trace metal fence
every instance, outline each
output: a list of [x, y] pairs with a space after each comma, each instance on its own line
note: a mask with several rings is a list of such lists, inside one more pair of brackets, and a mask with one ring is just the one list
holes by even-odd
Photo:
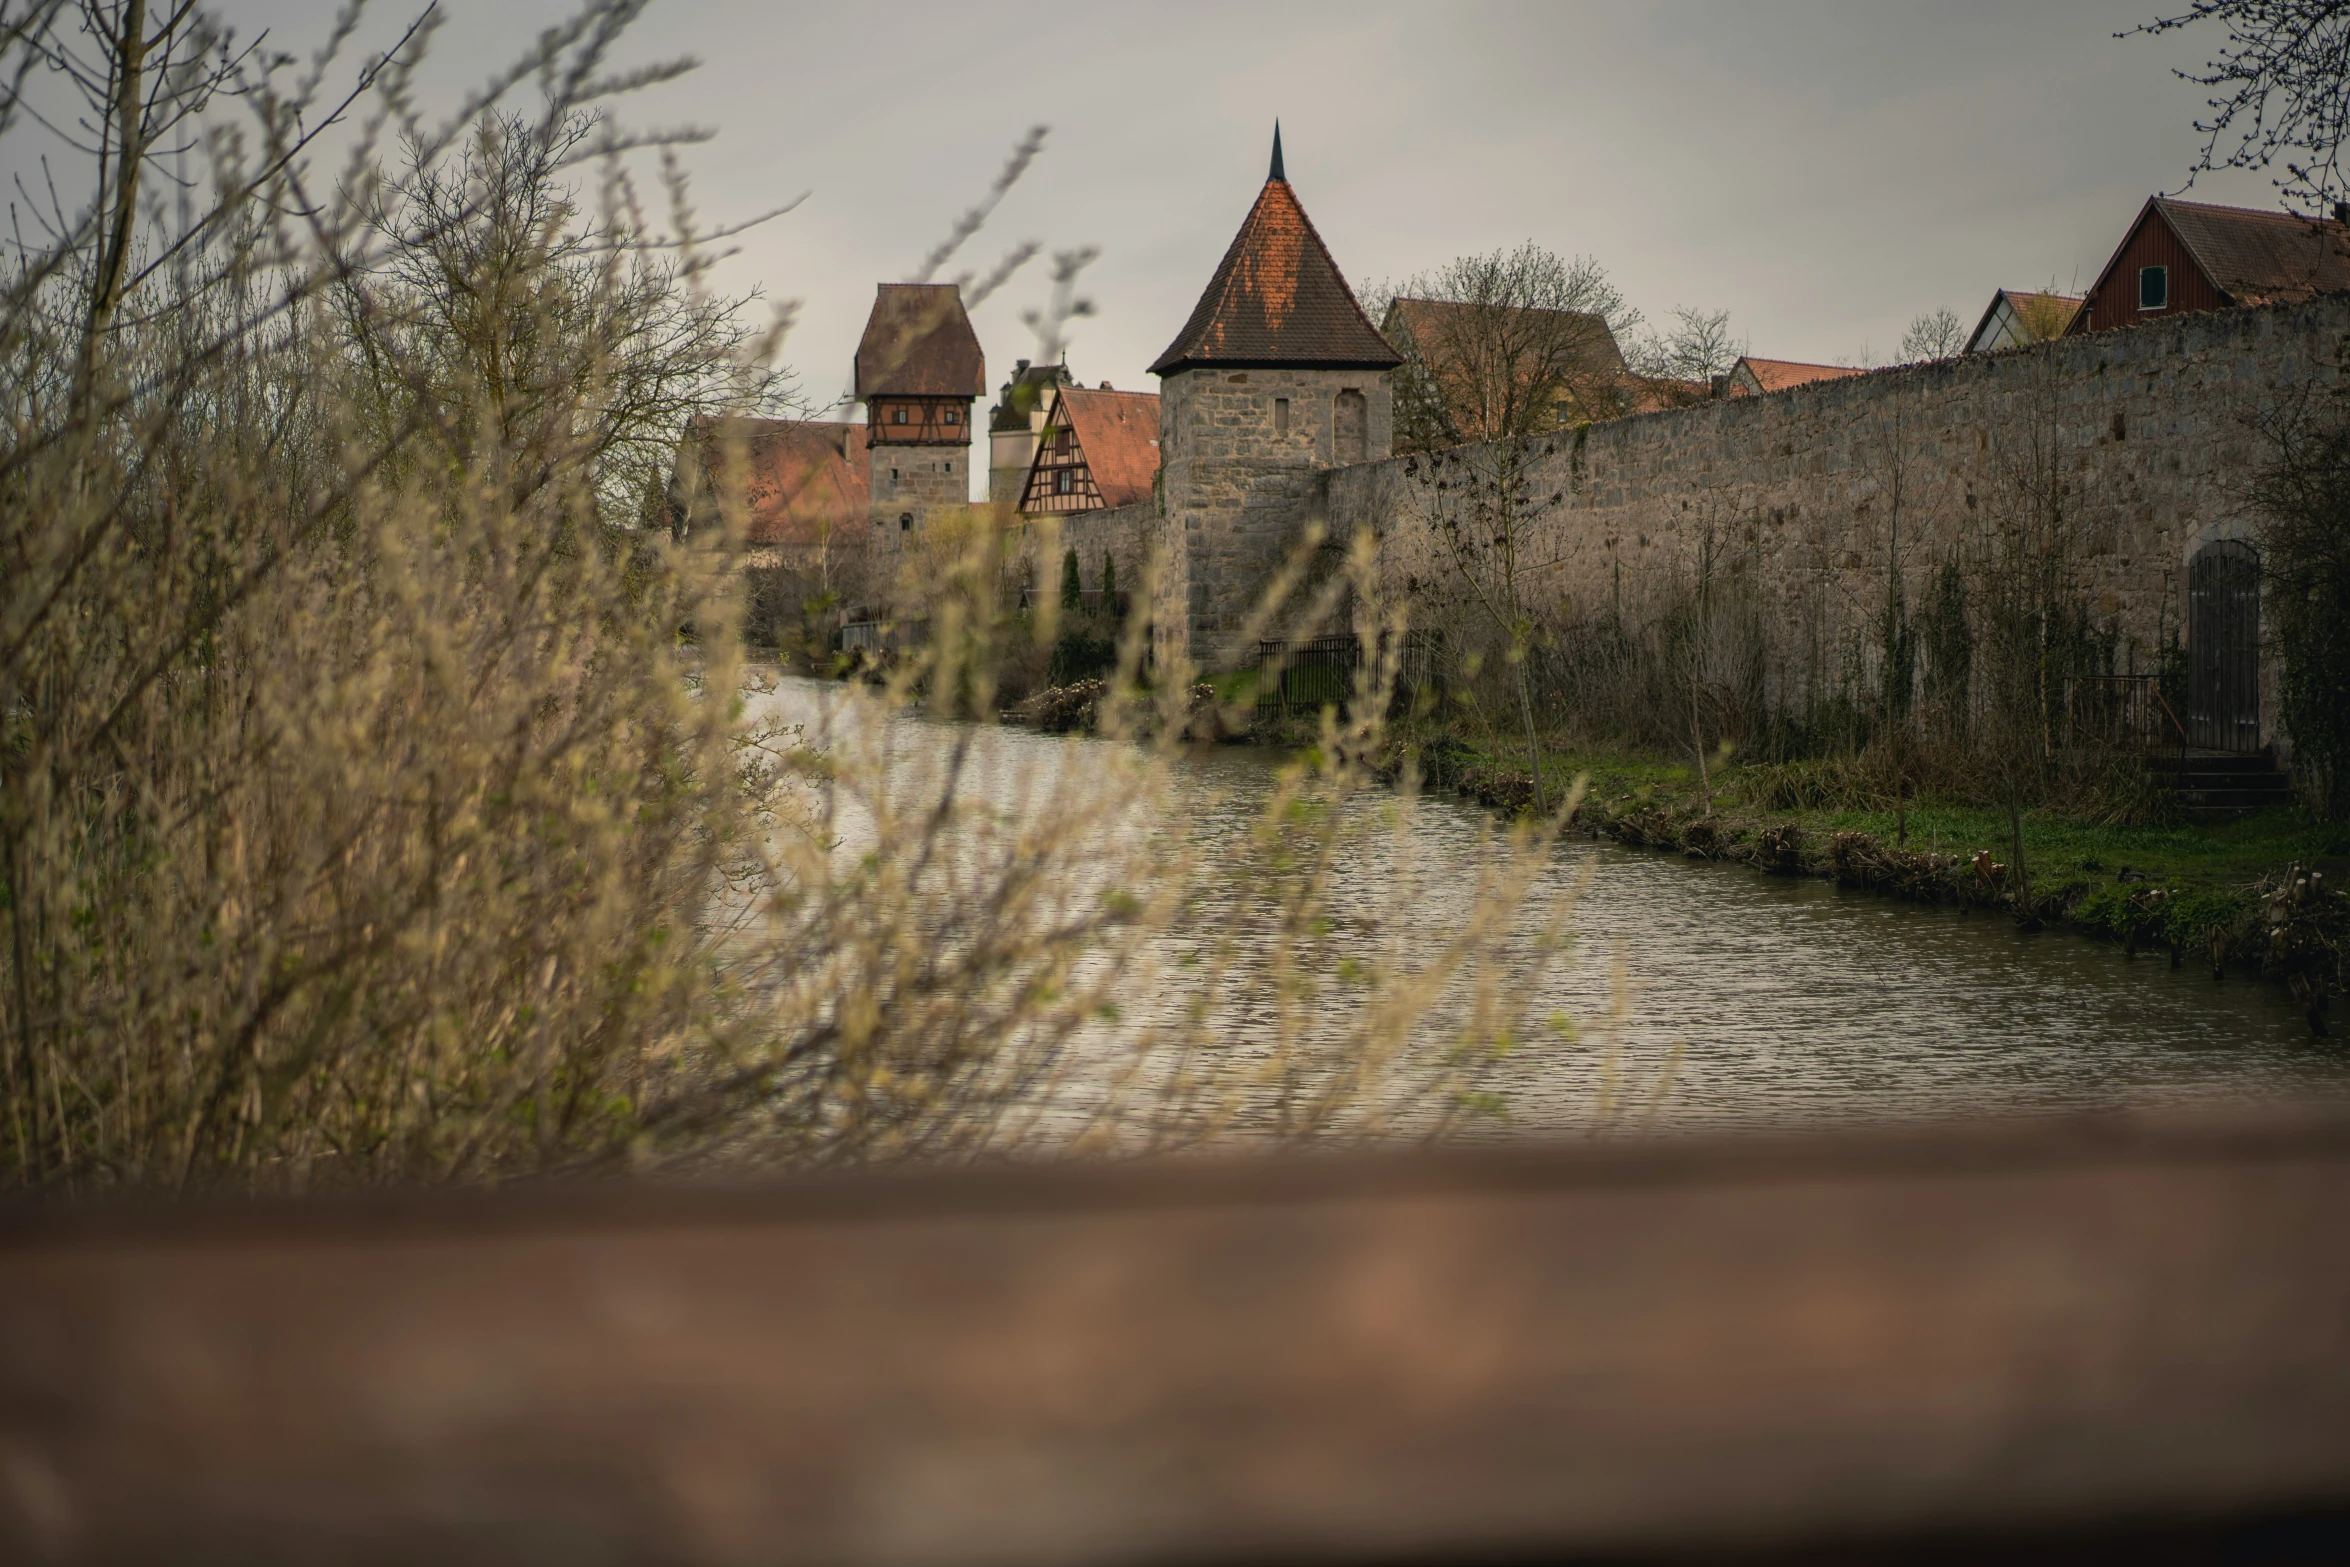
[[[1258, 643], [1257, 706], [1292, 710], [1344, 703], [1352, 694], [1357, 673], [1363, 667], [1364, 649], [1360, 638], [1350, 632], [1300, 640], [1264, 639]], [[1395, 684], [1399, 698], [1438, 691], [1442, 675], [1441, 640], [1434, 633], [1408, 632], [1396, 652]]]
[[841, 652], [901, 652], [920, 645], [927, 639], [929, 627], [928, 621], [905, 621], [862, 620], [845, 623], [838, 632], [837, 645]]
[[2181, 753], [2188, 744], [2188, 732], [2163, 695], [2154, 675], [2127, 674], [2077, 677], [2066, 684], [2065, 714], [2075, 745], [2152, 753]]

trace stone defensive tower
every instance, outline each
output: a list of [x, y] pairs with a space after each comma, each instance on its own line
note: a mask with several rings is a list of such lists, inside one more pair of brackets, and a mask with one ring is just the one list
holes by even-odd
[[1150, 370], [1162, 379], [1160, 422], [1165, 557], [1154, 621], [1158, 652], [1213, 667], [1226, 660], [1226, 641], [1241, 628], [1266, 583], [1295, 542], [1300, 499], [1329, 467], [1386, 458], [1392, 446], [1392, 371], [1401, 359], [1367, 318], [1287, 182], [1277, 124], [1268, 180], [1185, 326]]
[[910, 533], [935, 510], [968, 505], [970, 498], [971, 406], [985, 391], [984, 358], [955, 284], [882, 284], [855, 356], [855, 396], [866, 405], [871, 517], [876, 526]]

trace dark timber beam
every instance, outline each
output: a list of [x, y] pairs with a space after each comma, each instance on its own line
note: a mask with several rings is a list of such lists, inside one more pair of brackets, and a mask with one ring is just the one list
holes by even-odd
[[1491, 1555], [1594, 1559], [2337, 1559], [2350, 1515], [2350, 1115], [2316, 1112], [2177, 1121], [2120, 1120], [1879, 1136], [1204, 1165], [883, 1175], [742, 1190], [598, 1190], [199, 1210], [19, 1210], [0, 1216], [0, 1562], [1022, 1563], [1432, 1560]]

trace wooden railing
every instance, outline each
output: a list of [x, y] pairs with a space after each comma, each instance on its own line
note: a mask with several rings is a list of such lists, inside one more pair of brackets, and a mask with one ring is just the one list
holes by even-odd
[[738, 1190], [614, 1189], [184, 1209], [23, 1209], [0, 1215], [0, 1559], [12, 1563], [1083, 1563], [1462, 1559], [1846, 1561], [2341, 1560], [2350, 1537], [2350, 1113], [2313, 1111], [1695, 1145], [1631, 1143], [1409, 1156], [879, 1174]]

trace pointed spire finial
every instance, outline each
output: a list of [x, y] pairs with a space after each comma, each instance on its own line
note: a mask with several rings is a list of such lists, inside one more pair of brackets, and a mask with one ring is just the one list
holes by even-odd
[[1277, 118], [1274, 132], [1269, 181], [1285, 181], [1285, 177], [1279, 122]]

